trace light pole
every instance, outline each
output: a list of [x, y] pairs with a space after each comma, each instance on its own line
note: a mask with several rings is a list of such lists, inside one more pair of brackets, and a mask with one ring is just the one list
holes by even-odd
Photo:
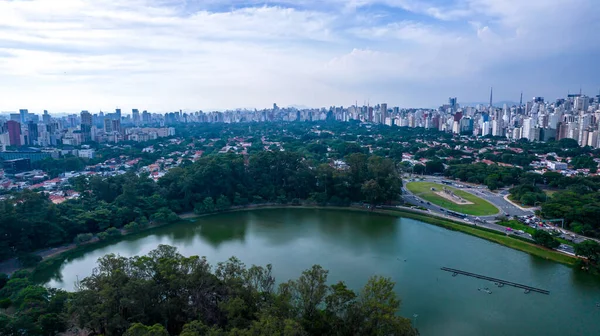
[[413, 314], [413, 319], [414, 329], [417, 329], [417, 326], [418, 314]]

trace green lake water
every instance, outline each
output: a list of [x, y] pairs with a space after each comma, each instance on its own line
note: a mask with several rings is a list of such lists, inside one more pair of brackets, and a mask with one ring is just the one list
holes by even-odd
[[[412, 318], [423, 335], [600, 335], [600, 309], [595, 306], [600, 300], [600, 279], [553, 262], [548, 261], [477, 238], [410, 219], [358, 212], [308, 209], [275, 209], [231, 213], [201, 218], [195, 222], [177, 224], [126, 237], [109, 245], [97, 245], [69, 256], [59, 265], [40, 274], [39, 280], [51, 286], [72, 290], [77, 279], [90, 275], [98, 257], [110, 253], [130, 256], [144, 254], [162, 244], [175, 245], [183, 255], [206, 256], [213, 265], [235, 255], [248, 265], [273, 263], [275, 277], [280, 281], [298, 277], [303, 270], [317, 263], [329, 270], [330, 283], [344, 280], [352, 288], [359, 289], [371, 275], [389, 276], [396, 282], [396, 290], [402, 301], [401, 315]], [[441, 271], [439, 267], [450, 267], [549, 290], [551, 295], [524, 294], [523, 290], [507, 286], [498, 288], [488, 281], [462, 276], [452, 277], [450, 273]], [[490, 287], [492, 295], [477, 291], [481, 287]]]

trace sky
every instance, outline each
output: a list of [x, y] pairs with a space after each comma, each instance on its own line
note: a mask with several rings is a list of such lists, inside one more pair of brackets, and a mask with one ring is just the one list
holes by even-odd
[[594, 0], [170, 0], [0, 0], [0, 111], [14, 111], [24, 107], [36, 113], [46, 108], [51, 113], [123, 109], [128, 112], [133, 108], [154, 112], [266, 108], [276, 103], [280, 106], [351, 106], [354, 102], [406, 107], [435, 107], [447, 102], [448, 97], [458, 97], [459, 102], [487, 102], [492, 85], [495, 99], [517, 101], [522, 90], [525, 97], [543, 96], [551, 100], [581, 89], [590, 96], [600, 91], [600, 46], [598, 42], [600, 1]]

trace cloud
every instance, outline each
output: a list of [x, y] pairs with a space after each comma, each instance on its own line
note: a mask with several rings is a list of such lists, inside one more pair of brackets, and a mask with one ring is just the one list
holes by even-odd
[[[239, 0], [114, 0], [0, 1], [0, 91], [3, 97], [0, 110], [24, 108], [66, 111], [109, 109], [119, 106], [157, 111], [265, 107], [277, 101], [280, 105], [297, 104], [314, 106], [345, 105], [371, 97], [403, 106], [436, 106], [448, 96], [460, 96], [472, 101], [481, 100], [476, 89], [493, 85], [500, 93], [505, 86], [507, 96], [527, 85], [539, 95], [558, 95], [567, 86], [592, 85], [600, 69], [591, 56], [600, 49], [593, 39], [600, 26], [593, 15], [600, 7], [596, 0], [454, 0], [435, 1], [397, 0], [281, 0], [277, 1]], [[562, 64], [573, 66], [575, 58], [577, 70], [587, 69], [578, 80], [549, 76], [547, 82], [539, 83], [526, 71], [506, 71], [511, 66], [522, 69], [533, 63], [538, 72], [549, 72]]]

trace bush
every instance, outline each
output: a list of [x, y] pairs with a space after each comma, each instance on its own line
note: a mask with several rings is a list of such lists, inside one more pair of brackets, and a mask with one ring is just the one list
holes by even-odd
[[122, 233], [121, 232], [119, 229], [112, 227], [110, 228], [109, 228], [104, 232], [107, 234], [109, 238], [115, 238], [121, 236]]
[[134, 221], [129, 223], [124, 226], [124, 229], [128, 231], [138, 231], [141, 227], [141, 225]]
[[28, 254], [23, 254], [21, 255], [17, 258], [21, 266], [27, 268], [36, 266], [42, 259], [42, 257], [38, 255], [30, 253], [26, 253]]
[[86, 233], [84, 234], [79, 234], [75, 237], [74, 242], [74, 243], [79, 244], [77, 245], [83, 244], [92, 240], [93, 236], [91, 233]]
[[553, 249], [558, 247], [560, 246], [560, 242], [555, 239], [551, 234], [546, 231], [542, 230], [538, 230], [533, 234], [533, 238], [535, 242], [539, 245], [549, 248]]
[[0, 299], [0, 308], [2, 309], [6, 309], [11, 306], [12, 303], [10, 299], [8, 298], [3, 298], [5, 299]]

